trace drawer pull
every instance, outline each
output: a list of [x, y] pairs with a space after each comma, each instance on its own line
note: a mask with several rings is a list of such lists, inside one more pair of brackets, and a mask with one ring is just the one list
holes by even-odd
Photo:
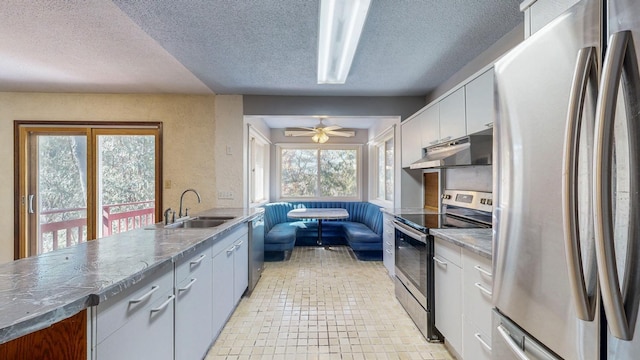
[[449, 264], [446, 262], [441, 260], [434, 256], [433, 259], [435, 262], [442, 266], [446, 266], [445, 267]]
[[200, 264], [202, 261], [206, 256], [206, 254], [202, 254], [199, 258], [190, 262], [190, 265], [193, 266]]
[[226, 251], [227, 253], [227, 255], [231, 255], [234, 251], [236, 249], [236, 245], [233, 246]]
[[483, 340], [480, 333], [475, 333], [474, 336], [482, 345], [485, 348], [490, 352], [492, 351], [491, 345], [490, 347], [485, 340]]
[[134, 304], [139, 303], [146, 300], [147, 299], [156, 291], [160, 288], [159, 287], [158, 285], [153, 285], [150, 290], [146, 293], [137, 299], [135, 299], [129, 300], [129, 304]]
[[489, 122], [491, 123], [487, 123], [483, 126], [490, 128], [494, 127], [493, 126], [493, 122]]
[[392, 252], [388, 249], [386, 249], [386, 251], [388, 254], [392, 254]]
[[392, 244], [388, 241], [384, 242], [387, 244], [385, 245], [391, 246]]
[[492, 277], [492, 273], [482, 268], [481, 266], [477, 265], [473, 267], [481, 273], [489, 277]]
[[150, 310], [151, 313], [158, 312], [164, 310], [175, 297], [173, 294], [169, 296], [167, 300], [162, 303], [161, 305], [156, 308]]
[[480, 283], [475, 283], [474, 285], [483, 292], [489, 296], [492, 296], [492, 291], [491, 291], [487, 289]]
[[234, 244], [235, 250], [236, 250], [240, 249], [241, 245], [245, 242], [243, 241], [245, 240], [241, 241], [236, 244]]
[[188, 284], [182, 288], [178, 288], [178, 292], [186, 291], [190, 289], [191, 287], [197, 280], [196, 278], [192, 278]]

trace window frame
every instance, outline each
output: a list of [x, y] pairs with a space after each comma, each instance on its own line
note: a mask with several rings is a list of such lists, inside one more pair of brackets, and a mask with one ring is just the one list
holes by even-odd
[[[363, 177], [363, 152], [361, 144], [318, 144], [296, 143], [276, 144], [276, 172], [275, 176], [276, 188], [276, 198], [280, 201], [362, 201]], [[356, 196], [345, 197], [325, 196], [303, 197], [290, 197], [282, 195], [282, 149], [298, 149], [303, 150], [314, 149], [319, 151], [328, 150], [356, 150]], [[320, 167], [320, 162], [317, 166]]]
[[[249, 201], [249, 207], [256, 207], [269, 202], [270, 196], [270, 178], [271, 168], [270, 164], [271, 152], [271, 142], [258, 131], [251, 126], [249, 126], [248, 145], [249, 181], [249, 187], [248, 191]], [[256, 153], [256, 143], [263, 147], [264, 151], [262, 155], [263, 159], [263, 197], [260, 199], [255, 199], [255, 191], [256, 179], [255, 175]]]
[[[394, 128], [394, 126], [384, 131], [371, 142], [369, 147], [370, 159], [369, 163], [370, 171], [370, 190], [369, 192], [371, 201], [385, 207], [393, 207], [394, 205], [396, 195], [395, 186], [396, 177], [395, 175], [397, 164], [396, 160], [397, 144]], [[394, 154], [392, 158], [393, 163], [391, 165], [391, 187], [393, 191], [389, 200], [386, 197], [386, 183], [381, 185], [378, 177], [381, 169], [379, 169], [379, 149], [384, 147], [386, 153], [386, 145], [389, 140], [393, 140], [393, 148]], [[382, 186], [384, 195], [384, 198], [379, 197], [379, 191]]]

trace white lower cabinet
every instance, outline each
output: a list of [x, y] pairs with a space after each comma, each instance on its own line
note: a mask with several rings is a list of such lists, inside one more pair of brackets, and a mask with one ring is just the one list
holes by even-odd
[[204, 242], [200, 249], [173, 264], [168, 263], [143, 280], [91, 309], [90, 341], [91, 359], [102, 360], [174, 359], [179, 360], [202, 359], [234, 310], [248, 285], [248, 224], [242, 224], [217, 240]]
[[435, 237], [434, 275], [435, 285], [435, 326], [440, 331], [451, 348], [459, 354], [462, 354], [462, 275], [460, 251], [459, 247]]
[[393, 222], [394, 217], [390, 214], [384, 213], [383, 216], [383, 263], [388, 272], [391, 277], [395, 277], [395, 232]]
[[212, 303], [213, 299], [212, 270], [212, 254], [210, 245], [206, 245], [204, 249], [200, 250], [194, 255], [176, 264], [175, 309], [175, 359], [201, 359], [205, 357], [213, 339], [213, 329], [212, 318], [213, 310]]
[[213, 246], [213, 336], [217, 337], [227, 321], [248, 285], [248, 227], [244, 225], [235, 230]]
[[435, 237], [435, 324], [445, 338], [450, 347], [463, 359], [472, 360], [486, 360], [491, 359], [491, 328], [492, 264], [490, 260], [466, 249], [461, 248], [449, 242]]
[[92, 325], [96, 339], [94, 351], [95, 358], [102, 360], [116, 359], [120, 360], [133, 359], [174, 359], [174, 317], [173, 266], [167, 266], [133, 287], [96, 306]]
[[491, 347], [492, 281], [492, 264], [490, 260], [480, 256], [465, 249], [462, 250], [463, 268], [463, 312], [464, 316], [463, 327], [463, 358], [468, 359], [491, 359]]

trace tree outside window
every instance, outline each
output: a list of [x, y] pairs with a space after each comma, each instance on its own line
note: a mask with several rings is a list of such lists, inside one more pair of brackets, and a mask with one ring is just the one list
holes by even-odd
[[358, 165], [359, 149], [353, 146], [339, 148], [288, 147], [280, 149], [280, 197], [285, 198], [359, 198], [359, 169]]

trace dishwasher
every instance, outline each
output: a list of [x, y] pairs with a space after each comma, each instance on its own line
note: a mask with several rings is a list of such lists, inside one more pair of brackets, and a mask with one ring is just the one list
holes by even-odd
[[249, 279], [248, 283], [247, 296], [250, 296], [261, 276], [264, 266], [264, 215], [260, 214], [252, 220], [248, 222], [249, 260]]

